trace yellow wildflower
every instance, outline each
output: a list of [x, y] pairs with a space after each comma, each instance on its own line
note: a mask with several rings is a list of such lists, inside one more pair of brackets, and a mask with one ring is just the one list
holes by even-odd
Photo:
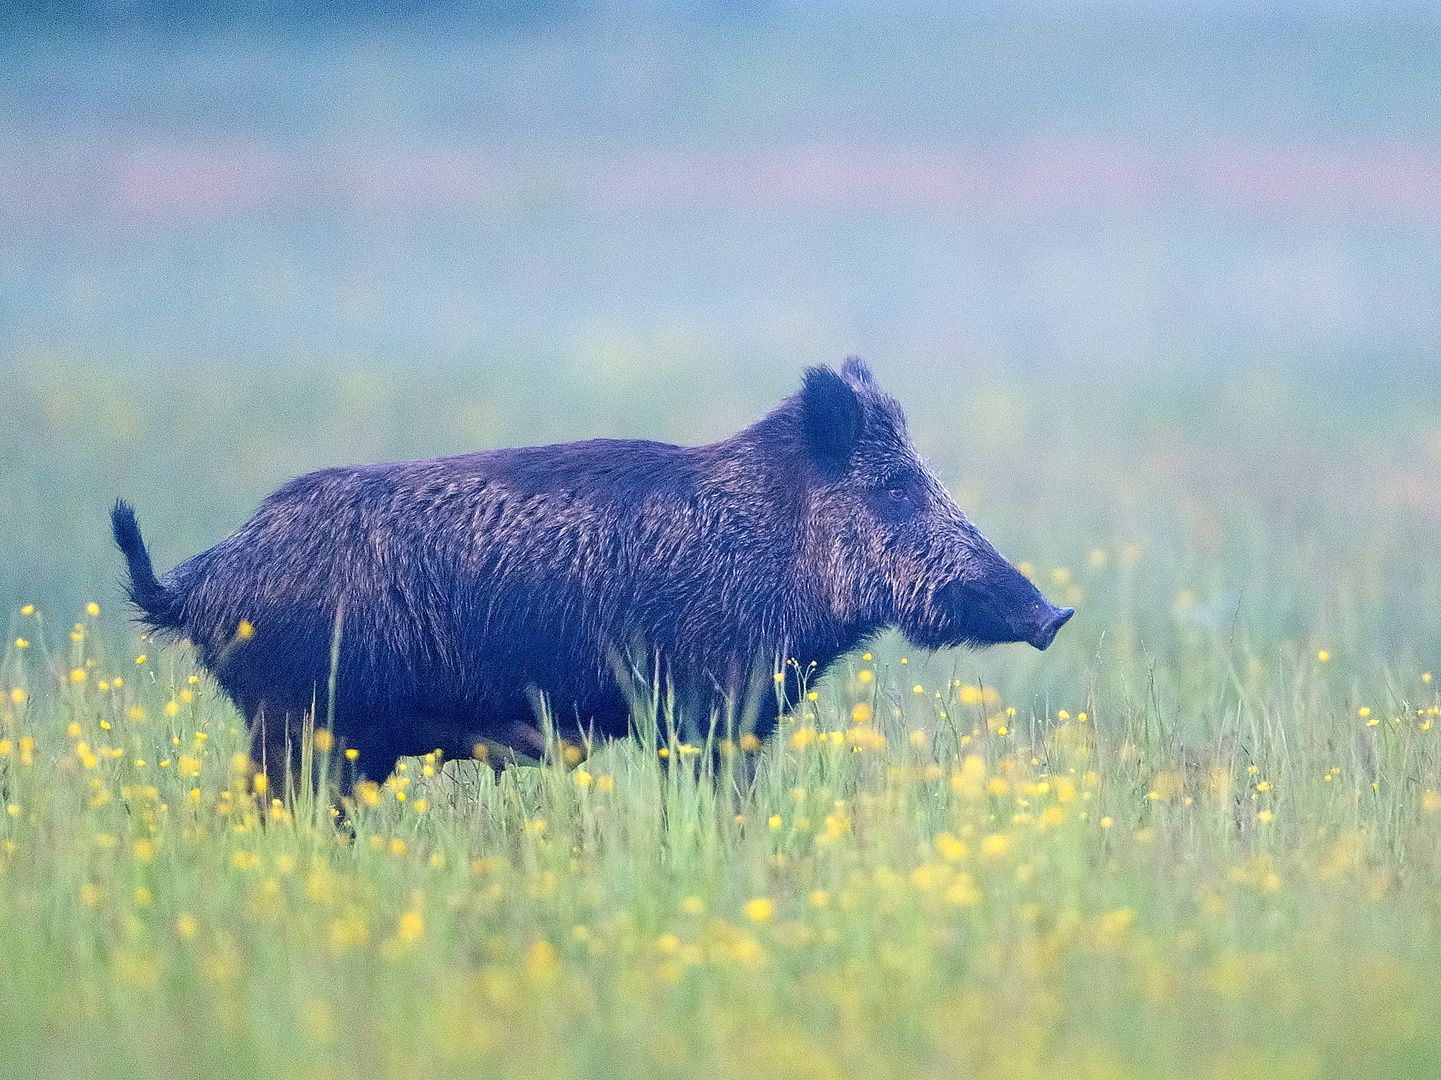
[[978, 903], [981, 899], [980, 894], [971, 875], [963, 873], [959, 875], [946, 891], [945, 898], [948, 903], [960, 906], [969, 906]]
[[747, 902], [744, 909], [747, 917], [754, 922], [762, 922], [767, 921], [772, 917], [774, 910], [774, 902], [768, 897], [756, 897]]
[[1003, 857], [1009, 850], [1011, 843], [1010, 837], [1005, 834], [997, 834], [987, 835], [982, 842], [982, 851], [986, 856], [996, 858]]
[[397, 939], [406, 944], [412, 943], [420, 937], [424, 930], [424, 919], [420, 912], [412, 910], [404, 913], [400, 918], [397, 929]]
[[968, 853], [966, 845], [961, 841], [949, 833], [940, 833], [935, 838], [935, 845], [939, 854], [948, 861], [960, 861], [965, 859]]

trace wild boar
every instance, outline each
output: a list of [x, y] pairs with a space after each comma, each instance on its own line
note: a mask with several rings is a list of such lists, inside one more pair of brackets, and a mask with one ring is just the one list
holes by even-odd
[[[901, 408], [854, 357], [839, 370], [810, 368], [800, 389], [757, 423], [718, 443], [694, 447], [611, 439], [473, 453], [415, 461], [323, 469], [281, 486], [237, 532], [157, 579], [131, 508], [119, 501], [111, 514], [115, 537], [129, 564], [129, 596], [151, 629], [194, 641], [201, 661], [244, 712], [272, 761], [304, 712], [333, 710], [334, 737], [358, 752], [358, 772], [382, 780], [400, 756], [439, 748], [454, 757], [484, 738], [534, 755], [541, 748], [536, 703], [545, 701], [559, 729], [624, 737], [632, 714], [617, 657], [647, 657], [693, 724], [747, 712], [743, 699], [774, 672], [816, 675], [887, 626], [924, 649], [1024, 641], [1044, 650], [1074, 611], [1051, 605], [970, 523], [914, 449]], [[334, 702], [328, 696], [334, 639], [338, 639]], [[762, 729], [776, 721], [771, 707], [758, 716]]]

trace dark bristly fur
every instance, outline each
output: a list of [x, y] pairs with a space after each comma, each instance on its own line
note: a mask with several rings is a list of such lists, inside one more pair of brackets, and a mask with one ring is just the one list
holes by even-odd
[[561, 727], [623, 736], [630, 713], [613, 664], [625, 654], [657, 657], [691, 720], [704, 725], [714, 710], [736, 712], [756, 678], [794, 662], [816, 673], [887, 625], [922, 647], [1025, 641], [1044, 649], [1071, 612], [1053, 606], [972, 527], [916, 453], [898, 405], [854, 358], [841, 369], [811, 368], [800, 391], [754, 425], [717, 444], [689, 448], [644, 441], [601, 440], [323, 470], [285, 484], [236, 533], [157, 580], [130, 507], [117, 502], [112, 516], [116, 540], [129, 562], [131, 599], [151, 628], [193, 640], [202, 662], [266, 737], [325, 699], [337, 609], [344, 611], [334, 715], [338, 738], [360, 751], [360, 771], [380, 780], [399, 756], [434, 749], [462, 755], [481, 737], [534, 752], [536, 692], [544, 695]]

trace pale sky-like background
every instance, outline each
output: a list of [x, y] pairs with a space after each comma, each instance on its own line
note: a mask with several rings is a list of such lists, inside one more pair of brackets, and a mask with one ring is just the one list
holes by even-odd
[[1254, 3], [612, 4], [429, 5], [362, 3], [341, 17], [299, 0], [251, 6], [77, 2], [28, 16], [0, 6], [0, 594], [68, 609], [116, 589], [106, 510], [117, 494], [134, 499], [162, 569], [218, 541], [283, 480], [318, 466], [608, 435], [697, 443], [730, 435], [797, 387], [802, 367], [860, 352], [907, 408], [918, 443], [975, 518], [1013, 557], [1076, 565], [1090, 548], [1145, 536], [1225, 595], [1256, 595], [1240, 579], [1329, 581], [1318, 552], [1349, 560], [1393, 518], [1394, 550], [1374, 562], [1392, 614], [1416, 613], [1441, 513], [1441, 423], [1436, 408], [1441, 332], [1441, 7]]
[[78, 4], [76, 17], [10, 21], [0, 42], [0, 358], [57, 353], [105, 362], [359, 357], [386, 362], [514, 356], [632, 366], [697, 352], [767, 369], [853, 353], [931, 366], [1230, 364], [1340, 365], [1431, 364], [1441, 316], [1441, 21], [1432, 8], [1241, 4], [697, 5], [498, 5], [485, 17], [399, 17], [384, 3], [339, 22], [296, 2], [269, 5], [281, 18], [177, 17], [162, 4]]

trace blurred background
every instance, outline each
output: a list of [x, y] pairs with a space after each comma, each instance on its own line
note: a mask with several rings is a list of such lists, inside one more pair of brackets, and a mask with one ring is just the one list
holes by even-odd
[[248, 8], [119, 1], [4, 7], [0, 22], [0, 600], [70, 612], [97, 596], [120, 617], [105, 510], [117, 494], [133, 499], [161, 569], [221, 539], [284, 479], [322, 465], [607, 435], [708, 442], [752, 421], [796, 386], [803, 366], [861, 353], [910, 412], [914, 434], [974, 520], [1057, 597], [1084, 600], [1068, 639], [1079, 663], [1112, 633], [1137, 648], [1186, 648], [1184, 630], [1223, 640], [1243, 626], [1270, 648], [1343, 641], [1383, 663], [1436, 650], [1441, 618], [1441, 414], [1437, 407], [1441, 304], [1441, 18], [1429, 4], [975, 2], [958, 4], [546, 3], [325, 5], [283, 0]]

